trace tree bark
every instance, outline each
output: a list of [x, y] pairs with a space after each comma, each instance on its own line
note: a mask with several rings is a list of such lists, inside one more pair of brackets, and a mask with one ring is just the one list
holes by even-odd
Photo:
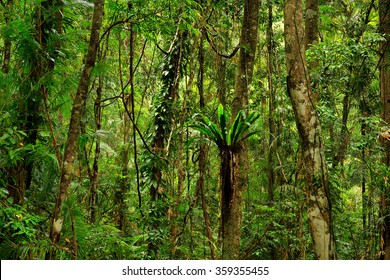
[[[2, 69], [3, 73], [7, 74], [9, 71], [9, 66], [11, 58], [11, 50], [12, 44], [11, 40], [7, 37], [4, 38], [3, 56], [3, 60]], [[5, 3], [4, 10], [4, 15], [5, 25], [6, 25], [10, 22], [12, 13], [13, 5], [13, 0], [9, 0]]]
[[306, 63], [304, 43], [304, 36], [301, 0], [287, 0], [284, 8], [285, 30], [285, 40], [287, 75], [287, 84], [289, 96], [291, 100], [300, 137], [302, 150], [302, 155], [305, 167], [306, 192], [308, 203], [308, 214], [310, 229], [313, 241], [314, 252], [317, 259], [329, 259], [333, 258], [334, 240], [333, 240], [332, 217], [328, 185], [328, 177], [323, 145], [321, 137], [321, 130], [320, 121], [311, 95], [309, 78]]
[[[97, 211], [98, 195], [97, 191], [99, 184], [99, 169], [100, 147], [100, 141], [99, 137], [96, 137], [94, 159], [91, 172], [90, 181], [90, 195], [89, 200], [90, 222], [92, 224], [94, 224], [96, 220]], [[101, 130], [101, 113], [102, 109], [101, 106], [101, 102], [103, 87], [102, 77], [98, 77], [98, 87], [96, 90], [96, 98], [94, 104], [94, 111], [96, 130], [97, 131]]]
[[[169, 51], [166, 55], [162, 75], [162, 81], [163, 83], [161, 91], [156, 99], [154, 106], [156, 108], [154, 121], [155, 133], [153, 139], [153, 148], [155, 155], [162, 156], [165, 149], [165, 140], [170, 131], [173, 117], [171, 114], [173, 109], [173, 104], [178, 98], [179, 83], [182, 69], [183, 55], [185, 55], [185, 48], [187, 33], [178, 30], [172, 42]], [[158, 207], [158, 203], [156, 203], [162, 196], [164, 192], [163, 172], [162, 167], [159, 163], [159, 159], [154, 159], [155, 164], [152, 169], [152, 178], [153, 184], [150, 185], [150, 189], [151, 209], [150, 214], [152, 218], [153, 222], [151, 226], [153, 230], [158, 230], [161, 226], [160, 221], [161, 211]], [[151, 240], [148, 245], [148, 250], [149, 254], [153, 254], [154, 259], [158, 257], [158, 252], [159, 244]]]
[[[229, 177], [232, 184], [229, 186], [224, 183], [222, 185], [222, 209], [221, 213], [222, 243], [222, 259], [239, 259], [242, 212], [242, 201], [243, 191], [246, 189], [248, 180], [248, 169], [247, 150], [244, 142], [239, 142], [237, 149], [234, 153], [223, 151], [221, 156], [222, 164], [230, 164], [231, 170], [225, 170], [226, 167], [222, 166], [221, 170], [222, 174], [222, 178]], [[254, 66], [257, 41], [259, 9], [260, 4], [259, 0], [246, 0], [244, 3], [244, 14], [240, 42], [241, 46], [236, 79], [234, 97], [232, 106], [233, 116], [233, 120], [240, 110], [247, 110], [250, 86], [252, 79]]]
[[259, 9], [260, 5], [259, 0], [245, 0], [244, 7], [244, 13], [240, 41], [240, 52], [238, 66], [238, 70], [236, 78], [233, 104], [233, 114], [232, 119], [234, 119], [238, 112], [243, 109], [247, 109], [249, 97], [249, 92], [252, 79], [255, 59], [256, 47], [258, 40], [258, 27]]
[[216, 76], [217, 80], [217, 94], [220, 105], [221, 103], [225, 108], [226, 106], [226, 94], [227, 90], [226, 75], [226, 59], [221, 56], [217, 54], [215, 54], [216, 60], [215, 62], [217, 67], [217, 72]]
[[[209, 246], [212, 260], [216, 260], [216, 256], [213, 243], [213, 237], [210, 225], [210, 219], [208, 214], [207, 207], [205, 187], [205, 182], [204, 178], [206, 169], [207, 157], [208, 150], [206, 144], [202, 143], [200, 146], [198, 163], [199, 171], [199, 176], [197, 182], [197, 187], [200, 192], [201, 196], [202, 208], [205, 225], [207, 236]], [[202, 34], [200, 38], [198, 57], [199, 63], [198, 78], [197, 85], [199, 93], [199, 105], [201, 110], [205, 108], [204, 87], [204, 48], [203, 50], [204, 43], [204, 39]], [[218, 94], [219, 99], [221, 104], [224, 99], [224, 92], [222, 95]], [[220, 86], [224, 88], [224, 85], [221, 85], [218, 79], [218, 92], [220, 92]], [[221, 70], [218, 70], [218, 77], [220, 76]], [[225, 72], [225, 69], [222, 70]]]
[[221, 164], [221, 168], [220, 170], [222, 187], [221, 190], [221, 217], [222, 253], [222, 259], [226, 260], [229, 259], [239, 259], [240, 245], [242, 213], [242, 209], [243, 193], [241, 188], [240, 190], [239, 171], [239, 154], [237, 150], [227, 148], [220, 150]]
[[318, 0], [306, 0], [305, 15], [305, 48], [306, 50], [310, 48], [310, 46], [314, 45], [318, 43], [319, 31], [318, 25], [319, 13], [319, 9]]
[[[67, 195], [73, 171], [73, 166], [76, 149], [77, 140], [80, 133], [82, 112], [87, 99], [89, 84], [90, 84], [91, 74], [95, 64], [97, 51], [99, 43], [99, 35], [103, 17], [104, 9], [104, 0], [95, 0], [94, 5], [94, 9], [91, 32], [88, 51], [86, 56], [85, 63], [79, 83], [72, 109], [67, 141], [66, 142], [64, 156], [58, 195], [55, 207], [52, 216], [52, 222], [50, 230], [50, 238], [54, 246], [59, 242], [62, 228], [61, 207]], [[54, 249], [45, 257], [51, 259], [55, 257]]]
[[[380, 90], [383, 109], [382, 116], [383, 120], [389, 125], [390, 121], [390, 52], [390, 0], [379, 0], [379, 27], [380, 33], [385, 35], [386, 40], [380, 43], [380, 52], [381, 56], [379, 66], [380, 64]], [[384, 179], [381, 200], [381, 211], [380, 216], [383, 217], [383, 221], [380, 226], [380, 246], [381, 254], [380, 258], [386, 260], [390, 260], [390, 193], [390, 184], [388, 178], [388, 173], [384, 175]], [[383, 162], [390, 167], [390, 141], [387, 139], [382, 139], [384, 150]]]
[[[305, 50], [308, 50], [312, 46], [318, 44], [319, 32], [318, 22], [319, 18], [319, 7], [318, 0], [306, 0], [305, 15]], [[313, 101], [318, 102], [320, 98], [316, 89], [316, 85], [312, 83], [311, 87], [315, 90], [312, 91]], [[313, 60], [309, 66], [309, 70], [314, 69], [318, 67], [319, 63], [318, 59]]]
[[274, 115], [275, 108], [274, 103], [274, 95], [275, 93], [273, 83], [274, 61], [273, 52], [274, 54], [273, 33], [273, 14], [272, 3], [268, 2], [268, 22], [266, 34], [267, 34], [267, 72], [268, 80], [269, 102], [269, 112], [268, 116], [269, 122], [269, 137], [268, 160], [268, 166], [267, 170], [268, 184], [267, 188], [268, 196], [268, 200], [271, 204], [274, 200], [274, 186], [275, 182], [274, 161], [274, 156], [276, 152], [276, 125]]
[[[35, 34], [34, 38], [39, 45], [39, 51], [31, 55], [33, 61], [28, 64], [30, 71], [24, 78], [24, 82], [22, 82], [20, 95], [22, 100], [19, 115], [19, 120], [21, 124], [21, 129], [27, 134], [23, 142], [24, 145], [35, 145], [37, 140], [39, 127], [42, 123], [41, 108], [48, 91], [46, 85], [42, 82], [42, 78], [44, 77], [54, 69], [54, 64], [53, 60], [56, 56], [55, 52], [50, 50], [50, 40], [54, 30], [60, 33], [62, 21], [62, 15], [55, 11], [61, 9], [63, 4], [55, 0], [46, 0], [36, 5], [36, 11]], [[24, 203], [25, 192], [29, 189], [32, 181], [32, 173], [34, 162], [30, 155], [26, 154], [22, 163], [11, 171], [11, 173], [16, 173], [15, 180], [15, 184], [12, 184], [9, 192], [10, 196], [14, 198], [14, 202], [20, 204]], [[5, 73], [9, 70], [11, 43], [8, 39], [5, 39], [3, 69]], [[10, 13], [12, 8], [13, 0], [6, 3], [9, 6], [5, 16], [6, 22], [10, 20]], [[59, 44], [54, 46], [59, 49]]]

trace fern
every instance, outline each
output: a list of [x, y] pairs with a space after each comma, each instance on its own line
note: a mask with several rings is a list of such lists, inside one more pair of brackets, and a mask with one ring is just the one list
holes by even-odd
[[230, 148], [234, 146], [238, 143], [245, 140], [251, 136], [257, 133], [258, 131], [248, 133], [251, 126], [258, 120], [260, 116], [255, 113], [251, 113], [247, 118], [243, 110], [239, 111], [234, 121], [230, 128], [227, 127], [227, 112], [221, 104], [218, 107], [218, 125], [205, 116], [200, 115], [199, 119], [196, 123], [191, 126], [207, 137], [218, 146], [219, 149]]

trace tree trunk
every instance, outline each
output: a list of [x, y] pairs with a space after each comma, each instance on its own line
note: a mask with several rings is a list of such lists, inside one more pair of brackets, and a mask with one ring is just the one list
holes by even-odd
[[305, 50], [309, 49], [311, 45], [314, 45], [318, 43], [319, 32], [318, 25], [319, 13], [319, 9], [318, 0], [306, 0], [305, 15]]
[[274, 61], [273, 52], [274, 54], [273, 33], [273, 13], [272, 4], [273, 3], [269, 2], [268, 13], [267, 38], [267, 73], [268, 79], [269, 101], [269, 113], [268, 117], [269, 121], [269, 137], [268, 160], [268, 166], [267, 170], [268, 184], [267, 188], [268, 196], [268, 200], [271, 204], [274, 200], [274, 187], [275, 181], [274, 162], [274, 158], [276, 151], [276, 125], [274, 115], [275, 108], [274, 103], [274, 95], [275, 93], [273, 83]]
[[[50, 40], [54, 30], [60, 33], [62, 21], [61, 14], [56, 13], [56, 10], [61, 9], [63, 4], [55, 0], [47, 0], [36, 5], [35, 39], [39, 45], [39, 51], [32, 55], [34, 61], [29, 64], [31, 68], [29, 73], [24, 77], [24, 81], [21, 85], [21, 109], [19, 114], [22, 130], [27, 134], [23, 142], [24, 146], [36, 144], [39, 126], [42, 124], [41, 109], [44, 98], [47, 94], [47, 88], [41, 79], [54, 69], [54, 64], [53, 60], [56, 56], [55, 51], [50, 51]], [[14, 198], [14, 202], [20, 204], [24, 203], [25, 192], [29, 189], [32, 181], [32, 173], [34, 161], [28, 153], [24, 158], [23, 162], [10, 172], [17, 174], [15, 182], [10, 190], [10, 196]], [[5, 40], [3, 71], [8, 72], [10, 57], [10, 53], [11, 41]], [[11, 10], [13, 2], [9, 1], [6, 5], [10, 5], [5, 18], [6, 22], [10, 20], [8, 14]], [[56, 44], [55, 48], [60, 48]]]
[[[222, 259], [236, 259], [239, 257], [242, 213], [242, 192], [246, 189], [248, 180], [248, 169], [247, 150], [244, 142], [240, 142], [236, 152], [231, 155], [226, 151], [222, 151], [222, 161], [229, 161], [230, 155], [232, 163], [230, 173], [222, 174], [222, 177], [230, 176], [232, 184], [228, 187], [222, 184], [222, 214], [221, 218], [222, 236]], [[246, 0], [244, 3], [244, 14], [240, 42], [241, 46], [235, 86], [235, 94], [232, 106], [233, 110], [233, 120], [241, 109], [246, 110], [248, 105], [250, 84], [252, 80], [254, 65], [257, 41], [259, 8], [260, 4], [259, 0]], [[231, 198], [231, 202], [226, 200]], [[223, 172], [224, 166], [220, 171]], [[231, 191], [227, 190], [231, 187]]]
[[222, 218], [221, 223], [222, 247], [222, 259], [238, 259], [240, 251], [240, 235], [241, 231], [242, 209], [243, 193], [240, 185], [239, 176], [239, 154], [237, 150], [227, 148], [220, 151], [221, 163], [221, 171], [220, 169], [222, 189], [221, 190], [221, 214]]
[[[318, 24], [319, 16], [319, 7], [318, 0], [306, 0], [305, 15], [305, 50], [307, 50], [313, 45], [318, 44], [319, 32]], [[315, 69], [319, 64], [317, 59], [310, 64], [309, 69]], [[312, 91], [313, 100], [318, 101], [319, 97], [318, 93], [315, 89], [314, 91]], [[316, 84], [311, 84], [312, 88], [316, 88]]]
[[[380, 20], [379, 24], [380, 33], [385, 35], [386, 41], [380, 42], [380, 52], [381, 56], [380, 61], [380, 90], [383, 109], [382, 116], [383, 120], [389, 125], [390, 121], [390, 52], [390, 0], [379, 0], [379, 8]], [[384, 186], [382, 190], [381, 205], [381, 216], [384, 219], [380, 226], [380, 233], [381, 239], [380, 246], [381, 254], [380, 258], [386, 260], [390, 260], [390, 185], [386, 173], [384, 180]], [[390, 167], [390, 141], [387, 139], [381, 139], [384, 147], [384, 153], [383, 162]]]
[[252, 80], [255, 58], [256, 47], [258, 40], [258, 27], [259, 7], [260, 5], [259, 0], [245, 0], [244, 7], [244, 14], [240, 42], [241, 47], [240, 52], [238, 66], [238, 70], [236, 78], [233, 104], [233, 114], [232, 119], [234, 119], [238, 112], [243, 109], [247, 109], [249, 97], [249, 91]]
[[[188, 33], [177, 30], [176, 36], [173, 40], [168, 53], [166, 55], [162, 72], [162, 79], [163, 85], [154, 105], [155, 109], [155, 117], [154, 121], [155, 133], [153, 139], [153, 147], [154, 153], [158, 156], [162, 156], [165, 149], [165, 140], [171, 129], [173, 116], [172, 117], [173, 104], [178, 98], [179, 83], [182, 69], [182, 61], [185, 50], [185, 41]], [[157, 201], [161, 198], [164, 191], [163, 173], [160, 159], [154, 159], [154, 165], [152, 169], [152, 179], [153, 183], [150, 187], [151, 210], [150, 213], [153, 221], [151, 226], [153, 230], [158, 231], [161, 225], [159, 221], [161, 218], [161, 209], [160, 211]], [[154, 254], [153, 258], [157, 258], [159, 245], [154, 241], [150, 241], [148, 245], [149, 254]]]
[[226, 75], [226, 59], [221, 56], [217, 54], [216, 55], [216, 62], [217, 72], [216, 76], [217, 80], [217, 94], [220, 105], [221, 103], [225, 108], [226, 106], [226, 94], [227, 90]]
[[[59, 241], [62, 228], [61, 207], [67, 195], [73, 171], [73, 166], [76, 149], [77, 140], [80, 133], [82, 112], [86, 102], [92, 71], [95, 65], [96, 55], [99, 43], [99, 34], [104, 12], [104, 0], [95, 0], [94, 5], [94, 9], [91, 32], [88, 51], [86, 56], [84, 68], [80, 80], [73, 105], [68, 133], [68, 137], [66, 142], [62, 169], [58, 196], [52, 216], [52, 222], [50, 230], [50, 238], [55, 246]], [[45, 257], [51, 259], [55, 257], [54, 249]]]
[[[90, 179], [90, 195], [89, 200], [90, 220], [90, 224], [94, 224], [96, 220], [97, 208], [98, 196], [97, 191], [99, 183], [99, 169], [100, 147], [100, 141], [99, 137], [96, 136], [94, 161], [93, 164]], [[101, 102], [103, 87], [102, 77], [98, 77], [98, 87], [96, 90], [96, 98], [94, 104], [94, 110], [96, 130], [97, 131], [101, 130], [101, 113], [102, 109], [101, 106]]]
[[287, 84], [289, 96], [291, 100], [302, 146], [303, 160], [305, 164], [306, 191], [308, 203], [308, 214], [310, 229], [313, 241], [314, 252], [317, 259], [331, 259], [333, 254], [334, 245], [333, 236], [331, 207], [328, 187], [328, 177], [321, 135], [321, 128], [319, 118], [311, 95], [309, 79], [306, 64], [304, 41], [304, 35], [302, 13], [302, 5], [301, 0], [287, 0], [284, 8], [285, 30], [285, 40], [287, 75]]
[[[3, 60], [2, 69], [3, 73], [7, 74], [9, 71], [9, 66], [11, 58], [11, 48], [12, 44], [10, 38], [6, 37], [4, 39], [3, 56]], [[5, 3], [4, 10], [4, 15], [5, 25], [8, 25], [11, 20], [12, 11], [13, 7], [13, 0], [9, 0]]]
[[[205, 225], [207, 236], [209, 246], [212, 260], [216, 260], [216, 256], [213, 243], [213, 237], [210, 225], [210, 220], [207, 209], [206, 197], [204, 177], [206, 169], [207, 159], [207, 145], [202, 143], [200, 146], [199, 155], [198, 165], [199, 169], [199, 176], [197, 182], [197, 187], [200, 192], [201, 196], [202, 208]], [[197, 85], [199, 93], [199, 105], [201, 110], [205, 108], [204, 87], [204, 52], [203, 48], [204, 44], [204, 39], [202, 34], [200, 40], [198, 56], [199, 64], [199, 68]], [[223, 93], [218, 95], [221, 104], [224, 99], [225, 94], [223, 89]], [[221, 92], [219, 87], [221, 86], [225, 89], [223, 81], [222, 85], [218, 79], [218, 92]], [[221, 69], [218, 72], [218, 77], [220, 77]], [[225, 69], [222, 70], [225, 72]]]

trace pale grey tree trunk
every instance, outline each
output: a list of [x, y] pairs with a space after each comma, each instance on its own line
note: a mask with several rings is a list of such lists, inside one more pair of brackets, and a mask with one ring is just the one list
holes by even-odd
[[302, 11], [302, 0], [287, 0], [284, 8], [285, 30], [285, 40], [287, 75], [287, 82], [288, 92], [291, 100], [295, 115], [296, 122], [299, 133], [305, 170], [305, 180], [308, 211], [308, 217], [310, 229], [313, 241], [313, 247], [315, 255], [317, 259], [329, 259], [333, 258], [333, 250], [334, 246], [333, 235], [331, 207], [328, 186], [328, 177], [321, 136], [321, 127], [316, 108], [310, 88], [310, 83], [306, 64], [304, 34]]

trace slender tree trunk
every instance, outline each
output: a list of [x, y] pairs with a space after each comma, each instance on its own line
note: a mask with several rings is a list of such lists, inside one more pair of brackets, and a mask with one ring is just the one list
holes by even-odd
[[[381, 56], [380, 61], [380, 90], [383, 109], [382, 116], [383, 119], [389, 126], [390, 122], [390, 50], [390, 0], [379, 0], [379, 8], [380, 20], [379, 24], [380, 33], [385, 35], [386, 41], [380, 42], [380, 52]], [[380, 226], [380, 232], [381, 240], [380, 244], [381, 254], [380, 258], [386, 260], [390, 260], [390, 188], [390, 184], [387, 173], [384, 179], [384, 184], [381, 197], [381, 217], [383, 217], [383, 221]], [[390, 141], [387, 139], [383, 139], [382, 142], [385, 150], [384, 151], [383, 162], [390, 167]]]
[[318, 0], [306, 0], [305, 15], [305, 50], [309, 49], [311, 45], [314, 45], [318, 43], [319, 32], [318, 25], [319, 13], [319, 9]]
[[[361, 190], [362, 192], [362, 218], [363, 234], [363, 238], [366, 239], [367, 229], [367, 201], [366, 180], [366, 167], [364, 167], [362, 174]], [[365, 120], [364, 119], [361, 125], [361, 135], [364, 139], [365, 138], [367, 130], [367, 124]], [[362, 149], [362, 154], [361, 152], [362, 160], [362, 161], [365, 166], [366, 162], [366, 157], [367, 145], [364, 145]]]
[[[177, 143], [176, 154], [174, 164], [177, 170], [177, 183], [176, 194], [174, 190], [172, 197], [176, 197], [175, 200], [176, 202], [174, 207], [169, 209], [170, 217], [170, 228], [172, 244], [172, 256], [175, 258], [179, 258], [180, 249], [178, 247], [180, 241], [180, 237], [183, 231], [179, 231], [178, 224], [178, 218], [180, 213], [177, 210], [182, 202], [183, 193], [185, 184], [186, 177], [186, 173], [183, 161], [184, 137], [184, 131], [182, 131], [177, 133]], [[195, 56], [191, 55], [189, 65], [190, 65], [188, 73], [190, 73], [186, 84], [186, 92], [183, 98], [180, 115], [178, 123], [178, 127], [183, 127], [186, 120], [187, 106], [187, 96], [190, 95], [195, 75], [195, 71], [193, 71], [193, 65], [194, 57]], [[186, 154], [187, 162], [188, 160], [188, 151]], [[189, 201], [190, 205], [196, 203]], [[186, 222], [184, 222], [183, 229], [185, 226]], [[188, 133], [187, 136], [188, 139]]]
[[[221, 151], [222, 169], [221, 167], [222, 177], [226, 182], [225, 177], [231, 180], [229, 184], [222, 182], [221, 226], [222, 230], [222, 259], [238, 259], [240, 251], [241, 223], [242, 219], [242, 203], [243, 191], [246, 189], [248, 180], [248, 169], [247, 150], [244, 142], [239, 142], [236, 152], [228, 151]], [[254, 65], [257, 40], [258, 24], [259, 8], [260, 4], [259, 0], [246, 0], [244, 3], [244, 14], [240, 42], [241, 46], [235, 86], [235, 94], [233, 102], [233, 119], [241, 109], [246, 110], [248, 105], [250, 84], [252, 80]], [[224, 164], [229, 164], [231, 169], [226, 170]]]
[[[351, 104], [351, 95], [360, 95], [364, 96], [364, 91], [367, 86], [366, 84], [371, 80], [366, 78], [368, 74], [365, 72], [366, 66], [365, 67], [366, 58], [363, 58], [360, 66], [353, 65], [362, 58], [360, 54], [356, 54], [356, 59], [348, 65], [349, 74], [350, 78], [346, 86], [347, 90], [344, 94], [343, 103], [342, 119], [340, 135], [338, 139], [338, 146], [335, 150], [336, 152], [333, 159], [333, 167], [339, 165], [343, 167], [347, 152], [350, 141], [350, 133], [348, 129], [348, 121], [350, 112]], [[372, 10], [374, 6], [373, 0], [372, 0], [370, 4], [364, 14], [362, 13], [361, 17], [365, 19], [362, 24], [358, 29], [354, 26], [347, 29], [347, 33], [348, 37], [358, 44], [369, 22], [369, 17]], [[359, 76], [359, 80], [360, 79], [367, 82], [362, 85], [355, 82], [354, 76]]]
[[296, 122], [300, 137], [303, 155], [302, 156], [305, 166], [306, 191], [308, 203], [308, 214], [310, 229], [313, 241], [315, 255], [317, 259], [329, 259], [333, 258], [334, 241], [333, 236], [331, 207], [329, 193], [327, 168], [324, 155], [323, 145], [321, 137], [321, 128], [319, 119], [315, 105], [312, 99], [304, 49], [304, 38], [301, 0], [287, 0], [284, 8], [285, 30], [285, 40], [287, 75], [287, 85], [289, 94], [295, 114]]
[[[127, 217], [126, 195], [129, 189], [129, 168], [130, 152], [131, 146], [130, 139], [133, 138], [131, 134], [131, 122], [130, 117], [134, 119], [132, 112], [134, 111], [133, 105], [134, 83], [134, 63], [135, 49], [136, 37], [133, 30], [130, 24], [129, 49], [130, 47], [129, 56], [129, 74], [130, 94], [125, 94], [124, 90], [124, 86], [122, 76], [121, 79], [122, 94], [123, 104], [125, 107], [124, 120], [123, 143], [123, 148], [121, 156], [121, 169], [122, 177], [120, 180], [120, 187], [116, 195], [116, 199], [118, 202], [118, 223], [119, 227], [122, 231], [126, 231]], [[121, 54], [120, 50], [123, 43], [119, 42], [119, 55]], [[120, 67], [120, 71], [122, 71], [121, 66]], [[127, 114], [130, 112], [131, 116]]]
[[[130, 43], [131, 41], [130, 50], [130, 60], [129, 75], [131, 95], [131, 114], [133, 122], [132, 130], [133, 144], [133, 158], [136, 174], [137, 191], [138, 197], [138, 204], [141, 215], [143, 218], [143, 213], [141, 208], [142, 204], [142, 199], [140, 185], [140, 174], [138, 162], [138, 153], [136, 132], [136, 126], [135, 103], [135, 92], [134, 75], [136, 70], [134, 66], [134, 55], [133, 55], [135, 47], [136, 32], [132, 29], [132, 25], [130, 25], [131, 29], [130, 30]], [[144, 42], [144, 49], [146, 45], [146, 41]]]
[[[92, 71], [94, 67], [99, 43], [99, 35], [103, 17], [104, 9], [104, 0], [95, 0], [94, 5], [94, 9], [91, 32], [88, 51], [86, 56], [85, 63], [78, 87], [73, 105], [68, 133], [68, 137], [66, 142], [62, 169], [58, 195], [55, 207], [52, 216], [52, 222], [50, 230], [50, 238], [55, 246], [59, 241], [62, 228], [63, 219], [61, 213], [62, 205], [67, 195], [73, 171], [73, 166], [76, 149], [77, 140], [80, 133], [82, 112], [86, 102]], [[55, 257], [54, 249], [45, 257], [51, 259]]]
[[247, 109], [250, 87], [252, 80], [255, 58], [256, 47], [258, 40], [258, 25], [259, 9], [260, 5], [259, 0], [245, 0], [244, 5], [244, 14], [240, 42], [241, 47], [240, 52], [235, 87], [233, 105], [233, 114], [232, 119], [234, 119], [238, 112], [243, 109]]
[[[163, 71], [162, 78], [163, 83], [161, 91], [156, 99], [157, 102], [153, 105], [156, 109], [154, 122], [155, 132], [153, 139], [153, 149], [156, 155], [162, 156], [165, 149], [165, 140], [171, 129], [173, 117], [171, 113], [173, 109], [173, 104], [178, 98], [179, 83], [181, 75], [183, 55], [185, 55], [185, 48], [187, 33], [178, 30], [174, 39], [173, 40], [168, 53], [166, 54]], [[161, 218], [161, 211], [158, 207], [158, 202], [164, 192], [162, 166], [157, 162], [161, 159], [155, 159], [155, 164], [152, 169], [152, 179], [153, 183], [150, 187], [151, 210], [150, 213], [153, 221], [152, 224], [152, 229], [157, 231], [161, 226], [159, 221]], [[149, 254], [154, 254], [154, 258], [158, 258], [158, 252], [159, 244], [151, 240], [148, 245]]]
[[[319, 16], [319, 7], [318, 0], [306, 0], [305, 15], [305, 50], [308, 50], [312, 46], [318, 44], [319, 32], [318, 24]], [[319, 96], [314, 83], [310, 86], [313, 88], [312, 95], [315, 102], [319, 102]], [[319, 66], [319, 62], [316, 58], [309, 66], [309, 70], [314, 69]]]
[[[216, 256], [213, 243], [213, 238], [211, 229], [210, 224], [210, 219], [208, 214], [207, 207], [205, 187], [204, 176], [206, 168], [207, 156], [207, 148], [206, 144], [201, 144], [199, 154], [198, 166], [199, 168], [199, 175], [197, 183], [198, 189], [200, 190], [203, 214], [207, 236], [207, 237], [212, 259], [215, 260]], [[198, 79], [197, 83], [199, 94], [199, 105], [201, 110], [205, 108], [204, 87], [204, 52], [203, 48], [204, 44], [204, 39], [202, 34], [200, 40], [198, 57], [199, 61], [199, 66]], [[224, 94], [218, 95], [221, 103], [224, 98]], [[219, 86], [225, 87], [218, 81], [218, 91], [220, 92]], [[221, 69], [217, 72], [220, 73]]]
[[267, 173], [268, 177], [268, 201], [272, 203], [274, 200], [274, 187], [275, 181], [274, 162], [274, 158], [276, 151], [276, 126], [274, 116], [275, 107], [274, 104], [275, 102], [273, 81], [274, 63], [274, 59], [273, 55], [274, 51], [273, 36], [273, 13], [272, 4], [270, 1], [268, 4], [268, 15], [267, 38], [267, 71], [268, 79], [269, 101], [269, 140], [268, 163], [268, 169]]
[[[3, 56], [3, 60], [2, 69], [3, 73], [7, 74], [9, 71], [9, 66], [11, 59], [11, 51], [12, 43], [10, 39], [11, 38], [5, 37], [4, 39]], [[13, 6], [13, 0], [9, 0], [5, 3], [4, 10], [4, 15], [5, 25], [9, 24], [11, 18]]]
[[344, 95], [343, 102], [342, 121], [342, 125], [339, 138], [339, 145], [336, 151], [336, 154], [333, 159], [333, 167], [337, 166], [338, 165], [343, 166], [349, 143], [350, 134], [348, 130], [348, 121], [350, 109], [350, 94], [348, 90], [346, 91]]
[[[277, 147], [276, 133], [275, 110], [275, 105], [274, 74], [275, 59], [274, 54], [275, 50], [274, 45], [273, 22], [273, 4], [271, 0], [268, 0], [268, 22], [266, 31], [267, 45], [267, 65], [268, 87], [269, 96], [268, 105], [268, 118], [269, 132], [268, 157], [267, 176], [268, 180], [267, 185], [268, 202], [270, 205], [274, 203], [275, 177], [275, 158]], [[276, 257], [276, 250], [272, 246], [270, 254], [274, 260]]]
[[226, 94], [227, 90], [226, 77], [226, 59], [221, 56], [217, 54], [215, 54], [216, 58], [217, 74], [217, 94], [220, 105], [221, 103], [225, 108], [226, 106]]
[[[90, 196], [89, 200], [90, 220], [90, 224], [94, 224], [96, 220], [97, 208], [98, 196], [97, 191], [99, 183], [99, 169], [100, 145], [100, 141], [99, 137], [96, 137], [94, 159], [91, 172], [90, 185]], [[98, 77], [98, 87], [96, 90], [96, 98], [94, 104], [94, 110], [96, 130], [97, 131], [101, 130], [101, 113], [102, 109], [101, 106], [101, 102], [103, 87], [102, 77]]]
[[[42, 123], [41, 110], [42, 104], [48, 92], [46, 85], [42, 82], [42, 78], [54, 69], [54, 63], [51, 58], [56, 57], [56, 53], [49, 51], [50, 38], [53, 34], [53, 30], [60, 29], [62, 23], [61, 14], [57, 14], [55, 11], [61, 8], [63, 4], [55, 0], [46, 0], [36, 5], [35, 39], [40, 46], [39, 51], [33, 55], [34, 62], [30, 63], [31, 70], [25, 78], [21, 86], [21, 109], [19, 113], [21, 128], [26, 134], [23, 145], [35, 145], [37, 140], [39, 127]], [[23, 204], [25, 193], [30, 187], [32, 180], [32, 173], [34, 161], [27, 153], [24, 157], [24, 161], [11, 172], [17, 174], [15, 182], [11, 187], [9, 192], [10, 196], [14, 198], [14, 203]], [[3, 72], [8, 72], [9, 68], [11, 42], [6, 38], [5, 45], [3, 67]], [[10, 14], [13, 2], [10, 1], [6, 4], [9, 5], [5, 18], [6, 22], [10, 20]], [[61, 32], [57, 30], [57, 33]]]

